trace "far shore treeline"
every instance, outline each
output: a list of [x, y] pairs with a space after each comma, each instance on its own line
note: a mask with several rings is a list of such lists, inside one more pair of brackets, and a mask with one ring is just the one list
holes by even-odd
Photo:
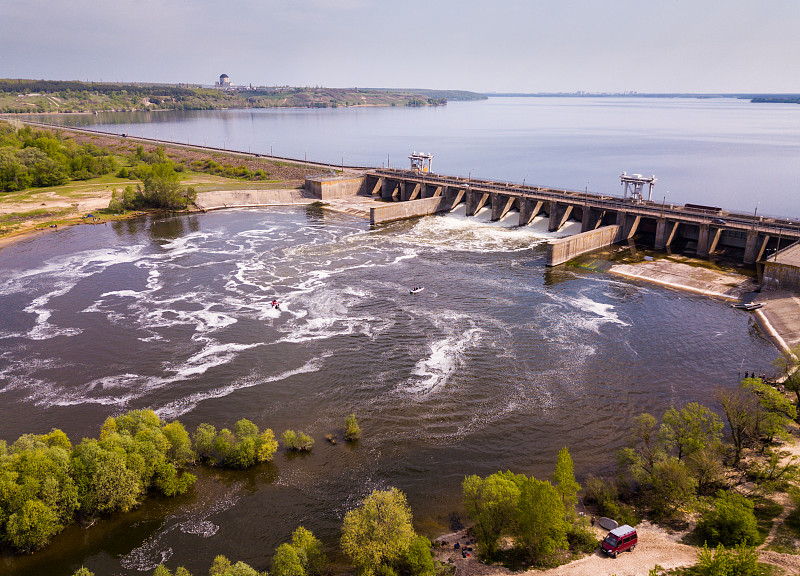
[[469, 100], [486, 99], [484, 95], [471, 92], [452, 90], [423, 90], [303, 87], [237, 87], [231, 90], [205, 88], [198, 85], [178, 85], [135, 83], [105, 83], [69, 81], [14, 79], [0, 79], [0, 113], [12, 114], [152, 110], [208, 110], [230, 108], [274, 108], [278, 107], [327, 108], [358, 106], [434, 106], [446, 104], [448, 100]]

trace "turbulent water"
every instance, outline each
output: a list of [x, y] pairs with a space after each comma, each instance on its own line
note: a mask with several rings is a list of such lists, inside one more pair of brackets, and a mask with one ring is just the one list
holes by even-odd
[[[430, 535], [447, 528], [449, 515], [460, 511], [460, 482], [466, 474], [508, 469], [548, 477], [560, 447], [569, 446], [580, 476], [614, 469], [614, 451], [625, 442], [624, 430], [633, 415], [695, 400], [709, 403], [713, 386], [735, 384], [739, 369], [764, 370], [777, 353], [745, 314], [725, 304], [574, 268], [546, 269], [544, 263], [545, 221], [520, 230], [510, 222], [490, 223], [488, 212], [467, 220], [462, 214], [431, 217], [372, 229], [362, 220], [309, 208], [229, 211], [70, 228], [0, 249], [0, 437], [11, 442], [21, 433], [63, 428], [73, 440], [97, 434], [104, 417], [134, 408], [151, 408], [167, 419], [180, 418], [191, 431], [200, 421], [226, 427], [245, 416], [261, 427], [302, 429], [317, 440], [310, 455], [291, 457], [279, 451], [274, 463], [243, 472], [200, 471], [196, 491], [178, 499], [153, 498], [133, 513], [104, 519], [87, 529], [71, 527], [35, 556], [2, 559], [3, 574], [69, 574], [82, 564], [100, 574], [137, 574], [165, 561], [203, 574], [217, 553], [266, 569], [273, 550], [301, 523], [314, 532], [334, 551], [343, 514], [376, 487], [398, 486], [407, 493], [420, 529]], [[339, 429], [350, 412], [358, 416], [365, 438], [355, 446], [327, 444], [322, 437]], [[426, 287], [420, 294], [408, 294], [414, 284]]]

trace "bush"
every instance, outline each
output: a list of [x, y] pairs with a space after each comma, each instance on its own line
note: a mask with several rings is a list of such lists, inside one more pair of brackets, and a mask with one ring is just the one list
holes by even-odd
[[641, 521], [641, 517], [637, 514], [633, 507], [617, 500], [606, 500], [598, 503], [598, 511], [600, 515], [613, 519], [621, 525], [626, 524], [635, 526]]
[[567, 533], [567, 537], [570, 549], [579, 552], [587, 554], [591, 553], [597, 548], [599, 541], [591, 531], [582, 526], [572, 526]]
[[585, 493], [584, 500], [590, 503], [600, 503], [606, 501], [616, 501], [619, 497], [619, 493], [615, 480], [608, 478], [600, 478], [589, 475], [584, 482], [584, 489]]
[[721, 543], [713, 552], [706, 544], [698, 553], [698, 563], [687, 571], [693, 576], [762, 576], [769, 573], [762, 570], [758, 564], [758, 552], [753, 548], [739, 547], [735, 550], [727, 550]]
[[194, 449], [199, 459], [205, 461], [214, 466], [241, 469], [245, 469], [262, 462], [271, 461], [278, 446], [271, 429], [266, 429], [261, 433], [255, 424], [246, 419], [242, 419], [235, 424], [233, 433], [227, 429], [223, 429], [217, 432], [215, 428], [209, 424], [201, 424], [197, 429], [194, 436]]
[[344, 436], [346, 441], [355, 441], [360, 439], [361, 435], [361, 430], [354, 414], [351, 414], [346, 418], [345, 423], [345, 432]]
[[734, 493], [719, 491], [711, 506], [703, 514], [697, 525], [697, 535], [711, 545], [720, 544], [727, 546], [746, 545], [756, 544], [760, 539], [755, 516], [753, 503], [743, 496]]
[[301, 432], [296, 432], [292, 430], [286, 430], [281, 437], [284, 446], [287, 450], [294, 451], [310, 451], [315, 441], [311, 437]]

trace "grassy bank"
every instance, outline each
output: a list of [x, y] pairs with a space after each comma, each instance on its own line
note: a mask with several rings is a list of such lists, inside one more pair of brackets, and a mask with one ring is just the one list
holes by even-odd
[[[119, 213], [106, 210], [114, 192], [141, 185], [135, 174], [144, 157], [160, 154], [178, 168], [181, 186], [194, 188], [198, 192], [221, 190], [254, 190], [297, 188], [301, 186], [306, 175], [320, 171], [318, 167], [236, 153], [213, 152], [184, 146], [144, 144], [133, 140], [112, 135], [89, 134], [58, 129], [40, 130], [69, 147], [78, 148], [90, 145], [101, 151], [115, 163], [115, 171], [95, 177], [68, 181], [57, 186], [33, 187], [0, 193], [0, 240], [11, 238], [31, 231], [80, 223], [97, 223], [97, 220], [84, 218], [89, 213], [104, 220], [127, 218], [138, 213]], [[26, 149], [10, 148], [12, 152]]]

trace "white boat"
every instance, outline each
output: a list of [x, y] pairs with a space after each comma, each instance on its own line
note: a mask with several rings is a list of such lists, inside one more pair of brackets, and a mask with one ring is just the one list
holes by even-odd
[[752, 311], [761, 308], [763, 305], [763, 303], [748, 302], [750, 303], [738, 303], [730, 305], [734, 308], [748, 311]]
[[409, 292], [411, 294], [415, 294], [420, 292], [425, 289], [423, 288], [425, 287], [420, 286], [410, 289]]

